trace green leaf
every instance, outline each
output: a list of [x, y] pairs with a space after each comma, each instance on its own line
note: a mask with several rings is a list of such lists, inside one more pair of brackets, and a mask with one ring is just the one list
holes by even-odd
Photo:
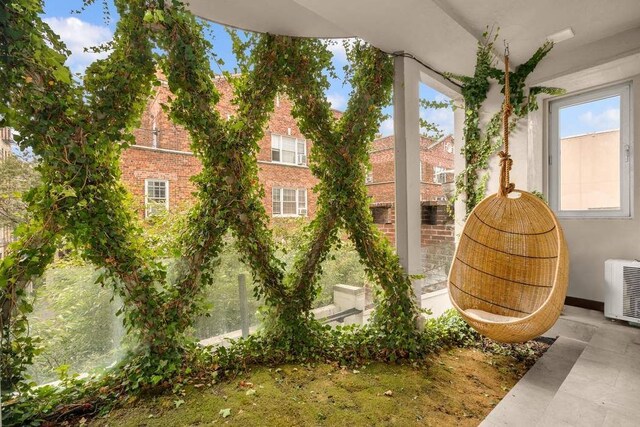
[[69, 71], [65, 66], [61, 65], [60, 65], [53, 70], [53, 75], [55, 79], [64, 83], [69, 84], [71, 83], [71, 77]]

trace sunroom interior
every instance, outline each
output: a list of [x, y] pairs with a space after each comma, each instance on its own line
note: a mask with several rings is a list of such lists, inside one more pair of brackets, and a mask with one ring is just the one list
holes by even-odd
[[[529, 87], [542, 85], [564, 88], [567, 94], [557, 97], [545, 97], [540, 109], [531, 113], [512, 135], [511, 152], [514, 164], [512, 180], [519, 189], [543, 192], [560, 218], [570, 250], [570, 298], [597, 303], [604, 303], [604, 260], [609, 259], [636, 259], [640, 228], [635, 212], [639, 208], [633, 164], [639, 160], [632, 144], [638, 131], [634, 126], [639, 114], [637, 89], [640, 67], [640, 4], [632, 0], [620, 1], [613, 5], [595, 0], [556, 3], [549, 0], [535, 2], [496, 0], [473, 4], [459, 0], [401, 1], [397, 2], [284, 0], [249, 6], [247, 2], [211, 2], [192, 0], [189, 5], [194, 13], [206, 19], [241, 29], [285, 35], [336, 38], [359, 37], [388, 52], [402, 52], [395, 60], [394, 109], [394, 129], [396, 136], [396, 173], [398, 181], [396, 199], [398, 208], [397, 251], [410, 275], [419, 262], [412, 257], [419, 252], [415, 234], [409, 231], [419, 227], [419, 208], [418, 171], [407, 165], [417, 154], [419, 132], [418, 117], [418, 85], [423, 82], [457, 101], [461, 101], [460, 87], [442, 76], [442, 72], [468, 75], [473, 73], [476, 45], [487, 29], [499, 29], [496, 58], [502, 58], [502, 38], [509, 43], [511, 64], [519, 65], [546, 40], [555, 40], [554, 48], [526, 82]], [[573, 210], [558, 204], [558, 142], [552, 132], [562, 125], [560, 112], [564, 107], [615, 97], [620, 113], [619, 184], [603, 190], [617, 193], [615, 210], [596, 206]], [[487, 116], [501, 107], [502, 95], [493, 89], [484, 107]], [[462, 141], [463, 108], [455, 109], [455, 142], [458, 149]], [[457, 235], [464, 221], [464, 209], [456, 208]], [[456, 153], [456, 172], [465, 166], [459, 149]], [[488, 194], [496, 192], [497, 180], [489, 181]], [[498, 166], [498, 157], [492, 159], [490, 168], [494, 176]]]
[[[578, 339], [581, 345], [568, 340], [560, 345], [579, 369], [542, 373], [558, 380], [547, 400], [522, 398], [541, 388], [540, 383], [519, 385], [509, 396], [511, 406], [499, 404], [484, 425], [513, 425], [515, 414], [547, 409], [543, 418], [548, 425], [587, 425], [580, 422], [615, 425], [632, 424], [640, 402], [621, 395], [640, 386], [640, 372], [624, 366], [640, 354], [640, 337], [636, 329], [609, 324], [601, 312], [607, 310], [608, 317], [614, 316], [605, 279], [605, 260], [627, 260], [630, 267], [640, 256], [640, 175], [634, 172], [634, 164], [640, 164], [640, 152], [634, 146], [640, 131], [640, 3], [634, 0], [604, 2], [599, 0], [539, 1], [487, 0], [479, 3], [460, 0], [393, 1], [281, 0], [266, 2], [213, 2], [192, 0], [190, 6], [196, 16], [241, 29], [294, 36], [338, 38], [359, 37], [387, 52], [395, 54], [394, 111], [396, 195], [396, 250], [407, 273], [420, 274], [420, 225], [419, 172], [413, 165], [419, 149], [419, 85], [423, 82], [461, 104], [461, 86], [443, 76], [443, 72], [467, 75], [473, 74], [477, 44], [485, 31], [500, 28], [495, 51], [498, 69], [503, 66], [502, 38], [509, 44], [511, 64], [520, 65], [546, 40], [554, 41], [554, 49], [527, 80], [527, 86], [551, 86], [565, 89], [564, 96], [542, 96], [539, 109], [528, 114], [511, 136], [512, 180], [518, 189], [542, 192], [563, 228], [570, 255], [569, 287], [565, 304], [583, 308], [565, 307], [562, 318], [547, 334]], [[462, 155], [464, 108], [455, 109], [455, 172], [460, 173], [466, 165]], [[484, 120], [500, 109], [504, 96], [494, 86], [482, 111]], [[598, 120], [601, 130], [584, 134], [575, 131], [575, 120]], [[497, 192], [499, 160], [495, 155], [490, 162], [491, 175], [487, 195]], [[460, 235], [466, 215], [462, 200], [456, 204], [456, 237]], [[423, 302], [437, 314], [450, 304], [445, 296]], [[618, 381], [599, 376], [605, 368], [610, 369], [615, 358]], [[608, 104], [598, 116], [589, 109], [598, 103]], [[599, 385], [599, 391], [586, 391], [589, 383]], [[629, 315], [635, 307], [632, 300], [625, 308]], [[637, 315], [640, 319], [640, 302], [635, 302]], [[629, 384], [620, 383], [626, 374]], [[592, 145], [583, 143], [591, 137]]]

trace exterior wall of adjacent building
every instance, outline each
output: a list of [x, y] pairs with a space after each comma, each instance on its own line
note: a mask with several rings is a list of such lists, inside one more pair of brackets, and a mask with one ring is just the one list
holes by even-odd
[[[162, 108], [162, 104], [169, 104], [171, 95], [167, 84], [163, 82], [150, 100], [141, 119], [140, 126], [134, 133], [136, 144], [123, 151], [121, 160], [122, 180], [133, 196], [135, 206], [141, 216], [145, 216], [146, 181], [152, 180], [168, 182], [168, 208], [172, 211], [185, 207], [194, 200], [195, 187], [190, 178], [201, 171], [200, 161], [191, 153], [188, 133], [182, 127], [174, 125]], [[421, 168], [421, 194], [423, 214], [422, 234], [423, 262], [426, 271], [447, 268], [453, 251], [454, 231], [453, 222], [447, 211], [446, 202], [445, 183], [452, 179], [453, 159], [453, 138], [449, 136], [437, 141], [422, 137], [420, 157], [415, 166]], [[306, 165], [284, 164], [272, 160], [272, 136], [290, 137], [305, 142], [307, 156], [311, 153], [313, 144], [301, 132], [291, 112], [292, 106], [291, 101], [285, 97], [278, 97], [263, 137], [259, 142], [258, 162], [260, 183], [264, 186], [265, 194], [263, 201], [267, 213], [271, 216], [274, 212], [272, 189], [277, 188], [306, 189], [307, 217], [315, 216], [317, 199], [312, 190], [318, 181]], [[368, 192], [372, 199], [371, 208], [378, 226], [395, 245], [395, 209], [394, 136], [376, 139], [372, 144], [371, 157], [372, 169], [367, 181]], [[235, 113], [231, 87], [227, 81], [220, 78], [215, 81], [222, 98], [217, 107], [222, 119], [228, 119]]]
[[[394, 209], [395, 197], [395, 187], [394, 136], [388, 136], [374, 140], [370, 154], [370, 160], [372, 167], [367, 179], [367, 186], [369, 195], [372, 199], [372, 209], [376, 210], [374, 217], [380, 218], [379, 227], [387, 236], [391, 242], [395, 242], [395, 213]], [[448, 184], [453, 181], [454, 155], [454, 142], [452, 136], [448, 136], [438, 141], [434, 141], [423, 137], [421, 141], [420, 159], [415, 165], [421, 169], [421, 199], [424, 211], [429, 210], [424, 206], [437, 206], [441, 212], [446, 212]], [[424, 221], [426, 213], [423, 217], [423, 239], [425, 244], [430, 239], [437, 236], [436, 229], [428, 228]], [[382, 213], [375, 215], [383, 209], [389, 209], [385, 222]], [[450, 235], [453, 236], [453, 229], [451, 229]], [[437, 176], [436, 171], [442, 171]], [[443, 227], [444, 223], [436, 225]]]
[[621, 202], [619, 188], [620, 180], [615, 178], [620, 176], [620, 130], [608, 131], [572, 136], [561, 139], [560, 162], [563, 166], [560, 173], [561, 210], [569, 210], [607, 209], [619, 207]]
[[[420, 145], [420, 158], [415, 167], [420, 167], [421, 193], [421, 260], [423, 271], [426, 275], [424, 292], [428, 292], [444, 288], [455, 245], [455, 229], [454, 220], [447, 208], [450, 188], [453, 181], [454, 155], [454, 141], [451, 135], [436, 141], [422, 137]], [[373, 141], [370, 157], [372, 167], [367, 179], [368, 192], [372, 199], [371, 207], [375, 223], [390, 241], [395, 244], [395, 181], [394, 136], [389, 136]]]
[[[124, 150], [121, 160], [122, 178], [126, 186], [132, 193], [135, 205], [142, 217], [145, 211], [145, 180], [155, 180], [168, 181], [169, 210], [174, 210], [186, 205], [194, 200], [193, 194], [195, 187], [190, 178], [200, 172], [201, 165], [198, 159], [191, 153], [188, 133], [181, 127], [174, 125], [160, 106], [169, 102], [170, 92], [166, 83], [162, 82], [153, 98], [149, 102], [141, 120], [140, 128], [135, 131], [136, 144]], [[258, 154], [259, 178], [265, 190], [264, 205], [269, 216], [273, 213], [272, 188], [306, 189], [307, 215], [312, 217], [315, 213], [317, 199], [311, 190], [318, 182], [306, 165], [285, 164], [272, 161], [271, 139], [273, 134], [305, 141], [307, 157], [312, 147], [312, 142], [303, 135], [291, 113], [291, 102], [285, 97], [278, 97], [263, 137], [259, 142], [260, 149]], [[222, 97], [217, 107], [222, 119], [227, 119], [235, 113], [235, 108], [231, 102], [232, 92], [230, 84], [222, 78], [217, 78], [215, 84]]]

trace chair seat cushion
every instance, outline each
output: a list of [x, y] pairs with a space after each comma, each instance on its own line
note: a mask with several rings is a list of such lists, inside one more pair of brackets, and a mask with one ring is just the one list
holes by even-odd
[[518, 317], [506, 316], [488, 312], [478, 309], [468, 309], [464, 311], [467, 315], [475, 320], [481, 321], [485, 321], [501, 323], [508, 323], [519, 320], [521, 319]]

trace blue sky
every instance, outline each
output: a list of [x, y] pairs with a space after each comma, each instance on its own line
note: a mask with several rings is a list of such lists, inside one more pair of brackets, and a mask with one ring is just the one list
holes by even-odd
[[[44, 19], [62, 39], [66, 43], [72, 54], [67, 64], [73, 72], [82, 73], [90, 63], [104, 55], [84, 52], [84, 48], [106, 42], [112, 39], [113, 34], [118, 17], [113, 5], [109, 2], [111, 17], [110, 21], [106, 22], [103, 14], [101, 1], [97, 0], [95, 4], [78, 14], [71, 13], [82, 6], [82, 0], [45, 0]], [[327, 92], [327, 97], [333, 107], [342, 110], [346, 107], [351, 87], [344, 82], [342, 69], [346, 62], [346, 56], [342, 42], [334, 43], [330, 48], [334, 56], [334, 65], [339, 78], [330, 78], [331, 86]], [[212, 41], [216, 55], [224, 61], [223, 69], [231, 72], [237, 63], [231, 50], [231, 40], [221, 25], [212, 24], [206, 36]], [[449, 110], [423, 110], [421, 112], [422, 117], [440, 126], [445, 133], [451, 133], [453, 129], [453, 112]], [[384, 135], [393, 134], [392, 109], [390, 105], [384, 111], [390, 117], [381, 123], [380, 133]], [[432, 100], [441, 100], [446, 99], [443, 95], [425, 85], [421, 85], [420, 92], [421, 97]], [[214, 64], [212, 69], [217, 73], [221, 73], [220, 65]]]
[[[83, 51], [85, 47], [96, 45], [111, 40], [117, 19], [117, 15], [110, 1], [111, 20], [106, 23], [102, 9], [102, 2], [98, 0], [79, 15], [71, 12], [80, 8], [83, 0], [45, 0], [45, 11], [44, 18], [65, 42], [72, 53], [68, 63], [72, 71], [82, 73], [86, 66], [103, 54], [88, 53]], [[620, 111], [618, 98], [610, 98], [568, 107], [561, 109], [561, 137], [607, 130], [619, 128]], [[343, 81], [342, 67], [346, 64], [346, 57], [342, 43], [338, 42], [330, 47], [334, 55], [334, 65], [338, 75], [338, 79], [330, 78], [331, 86], [327, 92], [327, 96], [333, 107], [341, 110], [346, 107], [351, 87]], [[206, 35], [213, 42], [215, 54], [224, 60], [223, 69], [231, 71], [237, 64], [231, 50], [231, 41], [221, 25], [213, 24]], [[437, 124], [447, 133], [453, 132], [453, 112], [449, 110], [428, 110], [422, 109], [420, 115], [429, 121]], [[432, 100], [443, 100], [447, 98], [422, 83], [420, 87], [420, 97]], [[392, 109], [390, 105], [384, 112], [390, 116], [380, 125], [380, 133], [387, 135], [393, 134]], [[217, 73], [221, 72], [221, 67], [214, 63], [213, 70]]]
[[560, 110], [560, 137], [563, 138], [570, 136], [616, 129], [620, 128], [620, 98], [617, 96], [565, 107]]

